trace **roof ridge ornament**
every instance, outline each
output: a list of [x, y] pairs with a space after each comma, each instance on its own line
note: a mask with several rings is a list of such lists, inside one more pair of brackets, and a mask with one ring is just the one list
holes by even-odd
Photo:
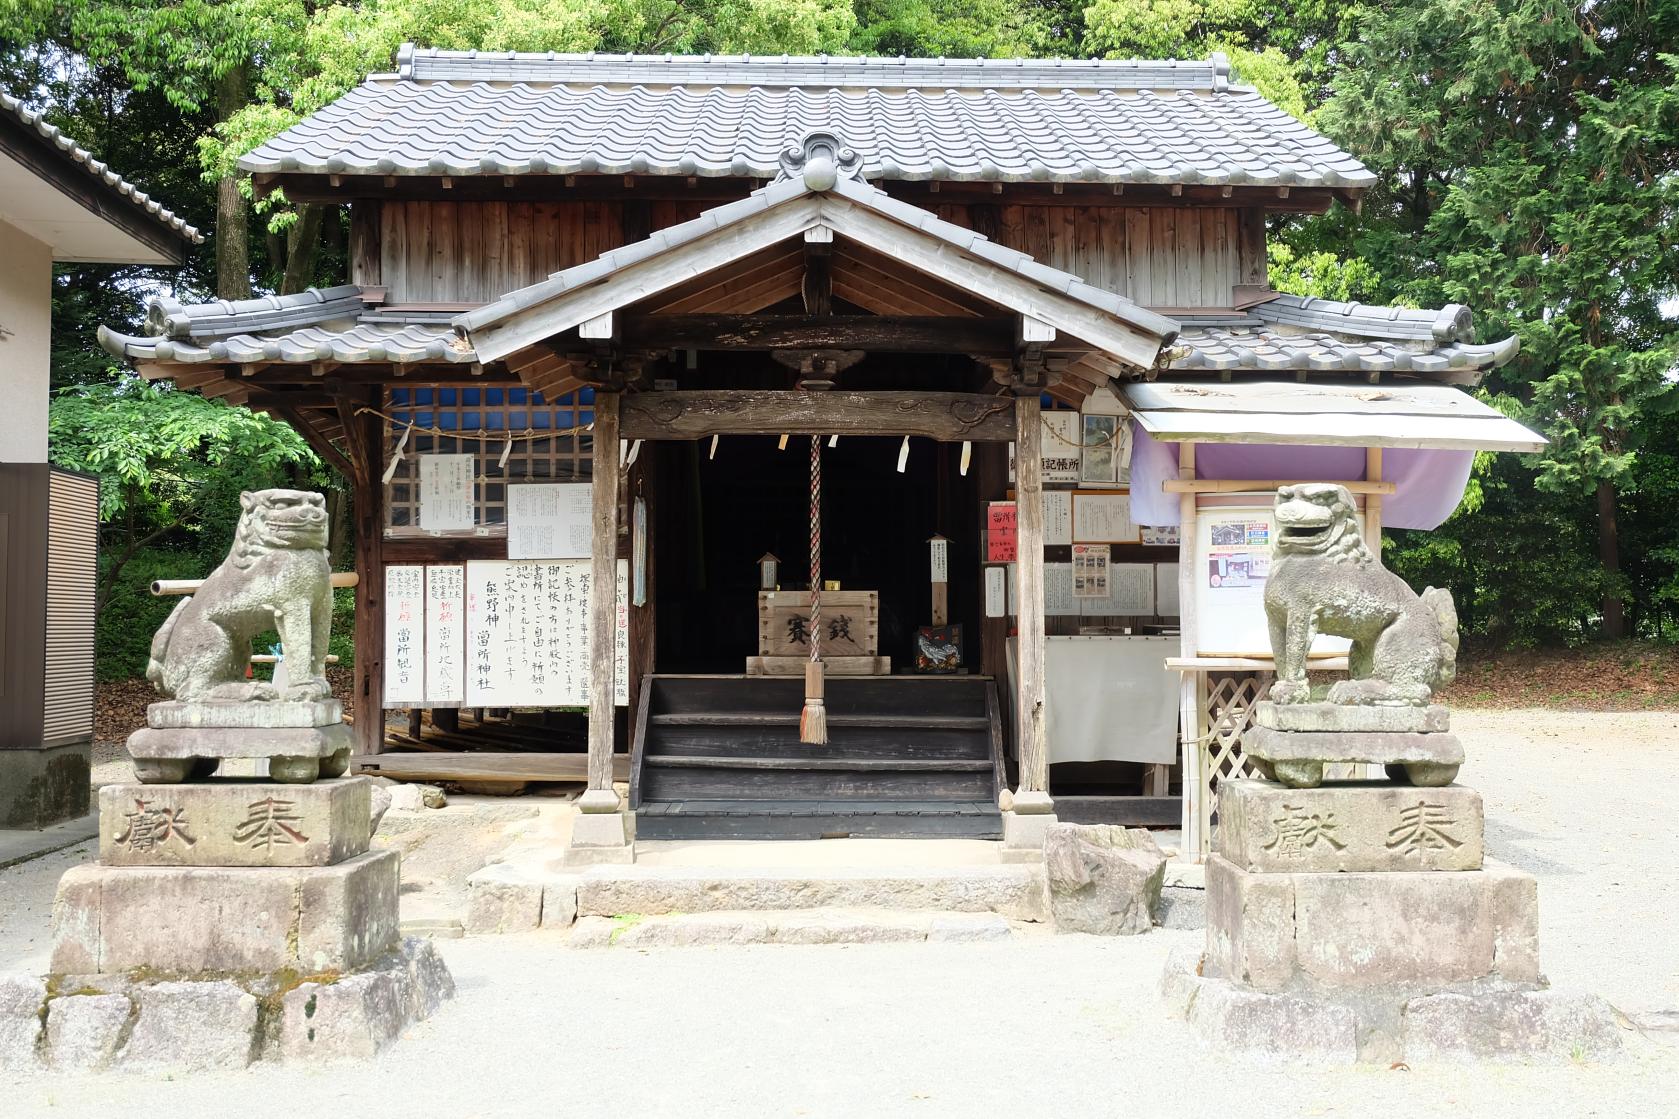
[[841, 175], [862, 182], [862, 154], [844, 144], [833, 131], [818, 129], [807, 131], [798, 142], [786, 146], [780, 155], [781, 171], [776, 181], [786, 181], [802, 176], [805, 186], [812, 191], [822, 192], [834, 188]]

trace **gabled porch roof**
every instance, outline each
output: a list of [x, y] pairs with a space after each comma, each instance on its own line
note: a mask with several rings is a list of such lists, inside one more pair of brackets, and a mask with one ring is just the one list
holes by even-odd
[[1149, 370], [1179, 331], [1176, 322], [1049, 266], [870, 186], [860, 178], [861, 157], [832, 134], [815, 131], [783, 153], [783, 173], [775, 182], [742, 199], [516, 291], [453, 320], [482, 361], [500, 360], [794, 239], [823, 244], [840, 238], [893, 261], [897, 266], [973, 296], [987, 304], [1037, 325], [1045, 338], [1070, 339], [1067, 348], [1097, 353], [1137, 370]]

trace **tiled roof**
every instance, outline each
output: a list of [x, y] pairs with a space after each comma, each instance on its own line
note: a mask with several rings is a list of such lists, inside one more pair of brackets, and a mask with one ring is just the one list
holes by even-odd
[[814, 129], [834, 131], [864, 155], [863, 173], [871, 179], [1094, 182], [1364, 188], [1375, 178], [1360, 162], [1247, 87], [1234, 84], [1224, 55], [1202, 62], [1126, 62], [709, 56], [628, 56], [450, 52], [402, 48], [399, 74], [378, 76], [244, 156], [240, 166], [250, 172], [442, 176], [599, 173], [772, 178], [783, 146]]
[[1473, 344], [1472, 318], [1467, 308], [1454, 304], [1438, 310], [1383, 307], [1283, 295], [1237, 314], [1205, 317], [1182, 316], [1183, 330], [1170, 354], [1169, 369], [1185, 371], [1211, 370], [1405, 372], [1427, 376], [1459, 371], [1478, 371], [1505, 364], [1519, 352], [1519, 338], [1513, 336], [1491, 344]]
[[32, 129], [64, 154], [67, 160], [81, 167], [91, 177], [99, 181], [109, 193], [136, 208], [166, 229], [194, 244], [203, 244], [204, 238], [199, 231], [123, 178], [60, 130], [10, 96], [0, 92], [0, 110]]
[[320, 361], [346, 363], [390, 362], [399, 363], [428, 362], [469, 363], [477, 361], [473, 350], [458, 338], [444, 316], [428, 323], [408, 317], [370, 312], [355, 319], [343, 319], [273, 331], [232, 333], [222, 337], [174, 339], [158, 336], [132, 336], [100, 327], [99, 340], [110, 353], [136, 363], [165, 362], [188, 364], [278, 362], [305, 364]]

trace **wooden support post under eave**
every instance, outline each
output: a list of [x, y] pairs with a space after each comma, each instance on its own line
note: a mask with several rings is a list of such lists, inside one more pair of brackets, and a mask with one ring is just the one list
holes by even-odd
[[615, 677], [616, 583], [621, 461], [619, 450], [620, 393], [600, 391], [596, 393], [594, 416], [592, 474], [592, 568], [590, 610], [590, 704], [588, 749], [589, 793], [611, 792], [615, 717]]
[[[1204, 785], [1201, 762], [1199, 695], [1199, 670], [1184, 670], [1179, 674], [1180, 702], [1179, 714], [1182, 774], [1182, 831], [1185, 857], [1193, 862], [1200, 861], [1204, 853], [1205, 837], [1202, 832]], [[1180, 493], [1179, 564], [1180, 657], [1191, 658], [1198, 652], [1195, 559], [1197, 548], [1197, 493], [1187, 491]], [[1186, 441], [1179, 444], [1179, 480], [1192, 481], [1196, 478], [1196, 444]]]
[[[1380, 562], [1382, 549], [1383, 495], [1379, 493], [1372, 493], [1365, 496], [1365, 522], [1364, 535], [1368, 548]], [[1366, 451], [1365, 482], [1383, 482], [1383, 451], [1382, 447], [1368, 447]]]
[[[382, 753], [384, 744], [383, 686], [384, 580], [382, 550], [384, 535], [384, 429], [381, 417], [369, 411], [353, 418], [356, 432], [347, 438], [361, 453], [356, 456], [353, 489], [355, 536], [355, 568], [358, 578], [354, 633], [355, 665], [355, 754], [368, 755]], [[368, 404], [379, 407], [379, 389], [374, 388]]]
[[1046, 649], [1044, 605], [1041, 404], [1035, 389], [1016, 397], [1017, 587], [1017, 675], [1016, 720], [1019, 773], [1009, 812], [1005, 814], [1004, 849], [1031, 852], [1041, 851], [1045, 829], [1054, 820], [1053, 803], [1047, 789], [1047, 742], [1044, 722]]
[[629, 818], [612, 786], [616, 719], [615, 694], [616, 579], [619, 527], [620, 482], [623, 472], [620, 456], [620, 392], [596, 390], [592, 444], [592, 557], [589, 618], [590, 692], [588, 743], [588, 786], [580, 800], [564, 862], [571, 864], [633, 863], [634, 851]]

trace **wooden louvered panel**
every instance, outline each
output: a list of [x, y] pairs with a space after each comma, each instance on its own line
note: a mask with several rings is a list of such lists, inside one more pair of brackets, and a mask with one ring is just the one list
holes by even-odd
[[56, 470], [50, 473], [50, 489], [43, 743], [50, 746], [90, 741], [93, 733], [95, 632], [97, 572], [99, 487], [97, 479]]

